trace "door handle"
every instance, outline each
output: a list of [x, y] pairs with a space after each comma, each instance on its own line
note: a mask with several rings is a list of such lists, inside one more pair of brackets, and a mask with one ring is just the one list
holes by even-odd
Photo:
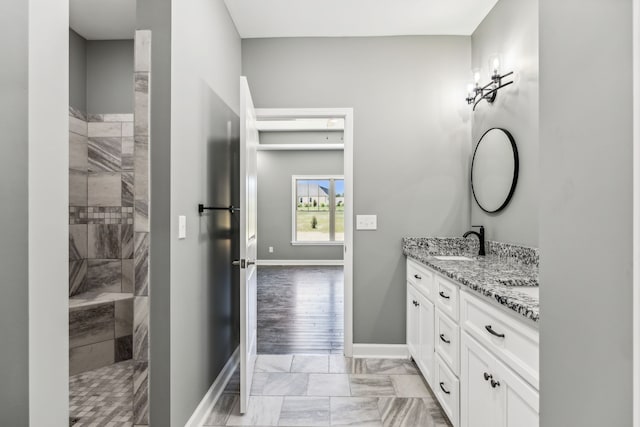
[[232, 261], [232, 265], [234, 266], [238, 266], [242, 269], [244, 269], [251, 265], [255, 265], [257, 261], [253, 260], [249, 260], [241, 259], [240, 260], [236, 260]]
[[251, 265], [256, 265], [256, 261], [248, 260], [247, 259], [246, 264], [247, 267]]

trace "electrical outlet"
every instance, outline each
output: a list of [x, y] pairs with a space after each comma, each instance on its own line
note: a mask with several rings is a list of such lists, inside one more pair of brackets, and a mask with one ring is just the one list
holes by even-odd
[[268, 252], [270, 253], [274, 253], [274, 247], [270, 246], [269, 245]]

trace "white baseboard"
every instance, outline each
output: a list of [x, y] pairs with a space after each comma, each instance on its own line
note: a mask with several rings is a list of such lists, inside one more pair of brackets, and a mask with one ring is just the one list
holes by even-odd
[[200, 427], [205, 421], [207, 415], [213, 407], [221, 395], [226, 386], [239, 363], [239, 346], [234, 352], [227, 362], [201, 401], [198, 405], [184, 427]]
[[345, 264], [343, 260], [269, 260], [257, 260], [257, 265], [268, 266], [341, 266]]
[[387, 358], [406, 359], [410, 357], [408, 349], [405, 344], [357, 344], [353, 343], [353, 358]]

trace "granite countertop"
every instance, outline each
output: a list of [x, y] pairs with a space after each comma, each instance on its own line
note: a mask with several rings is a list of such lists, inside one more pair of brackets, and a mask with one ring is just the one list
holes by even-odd
[[[487, 242], [487, 256], [477, 256], [477, 240], [454, 238], [404, 238], [403, 243], [403, 254], [431, 268], [454, 281], [507, 307], [535, 322], [539, 321], [539, 300], [537, 296], [538, 278], [538, 260], [537, 249], [523, 247], [496, 242]], [[439, 260], [434, 257], [440, 255], [460, 255], [470, 257], [472, 261]]]

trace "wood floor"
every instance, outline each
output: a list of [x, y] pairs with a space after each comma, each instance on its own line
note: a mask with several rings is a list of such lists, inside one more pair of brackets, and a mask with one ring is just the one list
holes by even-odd
[[344, 335], [344, 289], [343, 266], [300, 266], [290, 267], [260, 266], [258, 270], [257, 283], [258, 313], [258, 328], [257, 332], [258, 354], [342, 354]]

